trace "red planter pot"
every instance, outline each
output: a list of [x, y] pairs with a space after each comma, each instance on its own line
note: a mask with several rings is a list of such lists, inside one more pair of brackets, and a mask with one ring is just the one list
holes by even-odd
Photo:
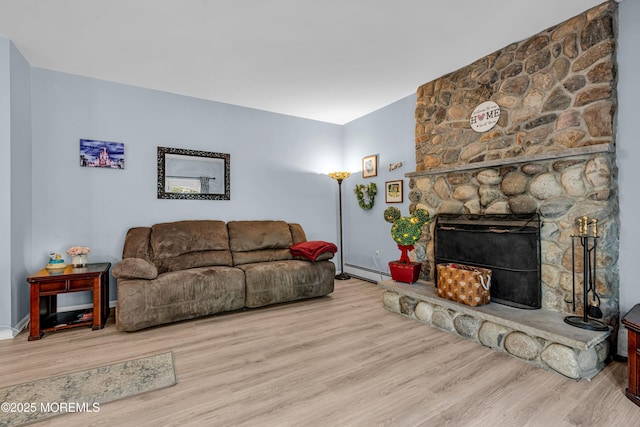
[[404, 263], [397, 261], [389, 261], [389, 267], [392, 279], [396, 281], [407, 283], [413, 283], [418, 280], [421, 268], [421, 262], [416, 262]]

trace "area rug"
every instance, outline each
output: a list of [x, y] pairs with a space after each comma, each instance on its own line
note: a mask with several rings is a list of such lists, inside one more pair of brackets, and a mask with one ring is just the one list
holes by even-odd
[[7, 387], [0, 388], [0, 426], [18, 426], [41, 420], [48, 417], [71, 412], [91, 412], [98, 413], [102, 404], [127, 397], [172, 386], [177, 382], [174, 367], [173, 353], [169, 352], [152, 356], [30, 382]]

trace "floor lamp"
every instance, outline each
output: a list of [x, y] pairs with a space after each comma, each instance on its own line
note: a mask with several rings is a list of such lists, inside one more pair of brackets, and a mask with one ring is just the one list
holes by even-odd
[[343, 242], [342, 219], [342, 192], [341, 187], [342, 181], [350, 176], [352, 174], [349, 172], [331, 172], [328, 176], [338, 181], [339, 188], [339, 213], [340, 235], [340, 241], [339, 239], [340, 247], [340, 274], [336, 275], [334, 279], [341, 280], [345, 280], [350, 279], [350, 276], [344, 272], [343, 253]]

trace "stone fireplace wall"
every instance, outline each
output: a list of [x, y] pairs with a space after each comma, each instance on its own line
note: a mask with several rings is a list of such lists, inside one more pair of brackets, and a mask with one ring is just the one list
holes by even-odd
[[[576, 220], [584, 216], [598, 219], [597, 288], [606, 324], [618, 325], [618, 201], [615, 153], [616, 69], [615, 57], [617, 6], [614, 1], [604, 3], [526, 40], [514, 43], [467, 66], [419, 87], [417, 93], [415, 140], [416, 172], [409, 173], [411, 210], [422, 207], [434, 215], [441, 213], [520, 213], [539, 212], [542, 219], [542, 274], [543, 308], [564, 313], [573, 313], [572, 290], [572, 234], [577, 233]], [[468, 119], [476, 106], [488, 99], [500, 105], [500, 119], [494, 128], [482, 133], [472, 130]], [[433, 244], [431, 229], [416, 248], [416, 257], [424, 261], [423, 278], [430, 278], [433, 270]], [[582, 257], [577, 255], [576, 313], [582, 314]]]

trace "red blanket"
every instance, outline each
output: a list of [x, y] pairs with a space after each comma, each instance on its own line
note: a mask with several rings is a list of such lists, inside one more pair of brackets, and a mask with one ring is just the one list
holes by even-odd
[[319, 255], [326, 252], [330, 252], [335, 254], [338, 250], [337, 246], [333, 243], [322, 241], [307, 241], [290, 246], [290, 251], [293, 256], [303, 257], [311, 261], [315, 261]]

